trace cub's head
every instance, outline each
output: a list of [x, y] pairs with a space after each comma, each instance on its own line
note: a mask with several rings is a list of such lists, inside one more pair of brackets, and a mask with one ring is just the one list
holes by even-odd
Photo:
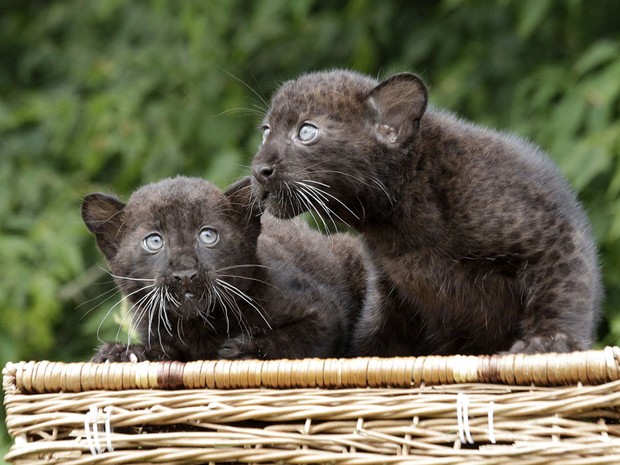
[[331, 71], [307, 74], [286, 83], [276, 92], [263, 123], [263, 142], [252, 163], [253, 185], [254, 193], [268, 211], [280, 217], [291, 217], [305, 211], [354, 223], [359, 222], [368, 208], [385, 208], [392, 200], [387, 187], [387, 177], [400, 174], [391, 172], [416, 139], [420, 120], [427, 106], [427, 90], [420, 78], [408, 73], [398, 74], [382, 82], [350, 71]]
[[260, 219], [252, 205], [250, 182], [248, 178], [233, 185], [224, 193], [205, 180], [193, 178], [177, 177], [144, 186], [133, 194], [126, 204], [114, 197], [99, 193], [87, 195], [82, 204], [82, 217], [89, 230], [95, 234], [98, 246], [108, 261], [111, 272], [120, 288], [133, 304], [132, 311], [152, 320], [152, 312], [163, 312], [182, 318], [207, 318], [216, 305], [229, 304], [243, 297], [251, 281], [256, 262], [256, 244], [260, 229]]

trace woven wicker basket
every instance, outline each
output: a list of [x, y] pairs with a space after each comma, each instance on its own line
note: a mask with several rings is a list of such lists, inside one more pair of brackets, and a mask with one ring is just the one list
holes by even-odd
[[8, 364], [3, 371], [7, 427], [15, 442], [4, 460], [15, 463], [124, 464], [147, 463], [323, 463], [348, 464], [409, 463], [431, 465], [466, 464], [550, 464], [573, 465], [620, 464], [620, 349], [608, 347], [604, 350], [562, 354], [465, 357], [369, 358], [348, 360], [151, 362], [132, 364], [108, 364], [36, 362]]

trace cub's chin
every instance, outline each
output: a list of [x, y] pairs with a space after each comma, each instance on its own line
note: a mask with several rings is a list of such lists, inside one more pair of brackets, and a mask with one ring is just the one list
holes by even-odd
[[209, 312], [207, 311], [208, 303], [200, 296], [188, 293], [184, 294], [186, 295], [176, 296], [179, 305], [174, 305], [170, 306], [170, 310], [174, 315], [176, 317], [180, 319], [196, 319], [200, 318], [205, 319]]
[[269, 194], [261, 203], [262, 209], [270, 213], [274, 216], [281, 219], [291, 219], [307, 211], [307, 209], [300, 205], [293, 199], [280, 199], [271, 194]]
[[303, 205], [297, 197], [290, 192], [286, 192], [281, 189], [273, 191], [268, 191], [263, 185], [257, 184], [254, 190], [254, 196], [259, 200], [260, 206], [262, 211], [266, 211], [276, 217], [282, 219], [290, 219], [308, 211], [307, 206]]

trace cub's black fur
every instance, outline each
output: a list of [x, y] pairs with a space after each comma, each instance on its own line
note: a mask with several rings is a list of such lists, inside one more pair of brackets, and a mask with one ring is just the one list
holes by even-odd
[[263, 206], [278, 217], [288, 218], [307, 210], [344, 221], [359, 230], [380, 272], [379, 295], [365, 308], [355, 331], [355, 355], [380, 355], [568, 351], [590, 348], [602, 294], [595, 246], [588, 219], [572, 191], [553, 163], [538, 147], [522, 139], [468, 123], [444, 111], [427, 108], [427, 89], [420, 78], [410, 73], [397, 74], [382, 82], [353, 72], [339, 70], [307, 74], [286, 83], [276, 92], [264, 121], [264, 142], [253, 162], [253, 189]]
[[365, 264], [360, 242], [352, 236], [339, 234], [329, 240], [306, 226], [264, 215], [261, 219], [252, 201], [249, 177], [240, 181], [223, 193], [206, 180], [178, 177], [144, 186], [132, 195], [126, 205], [114, 197], [98, 193], [87, 195], [82, 206], [82, 216], [109, 264], [111, 272], [123, 294], [131, 303], [132, 322], [140, 337], [141, 344], [106, 343], [101, 346], [93, 361], [128, 361], [172, 359], [182, 361], [219, 358], [290, 358], [339, 356], [344, 353], [349, 324], [362, 306], [366, 290]]

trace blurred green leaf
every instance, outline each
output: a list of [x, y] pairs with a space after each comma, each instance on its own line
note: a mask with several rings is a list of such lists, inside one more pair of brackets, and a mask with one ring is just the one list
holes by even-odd
[[581, 76], [610, 61], [616, 61], [620, 52], [620, 46], [617, 42], [603, 39], [593, 44], [579, 59], [574, 65], [574, 69], [577, 74]]
[[527, 38], [533, 33], [533, 31], [542, 25], [552, 6], [554, 0], [524, 0], [520, 9], [521, 13], [518, 24], [518, 31], [520, 35]]
[[561, 169], [572, 179], [574, 187], [578, 190], [582, 190], [597, 176], [606, 171], [611, 167], [612, 161], [610, 154], [606, 148], [596, 143], [592, 143], [591, 139], [584, 139], [571, 149], [568, 156], [562, 158]]

